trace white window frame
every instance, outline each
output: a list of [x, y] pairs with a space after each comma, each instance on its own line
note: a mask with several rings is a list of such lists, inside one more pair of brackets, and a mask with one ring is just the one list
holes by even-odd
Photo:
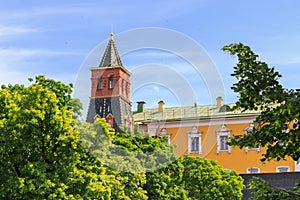
[[[252, 123], [250, 123], [250, 125], [244, 129], [244, 134], [247, 134], [251, 132], [252, 130], [253, 132], [254, 124]], [[257, 151], [259, 154], [260, 150], [260, 147], [245, 147], [245, 153], [248, 153], [249, 150]]]
[[[194, 126], [192, 129], [193, 130], [188, 131], [188, 154], [194, 153], [198, 153], [200, 156], [202, 153], [202, 132], [197, 129], [198, 128]], [[192, 151], [192, 144], [193, 138], [198, 138], [199, 143], [198, 150], [199, 151]]]
[[[290, 171], [290, 167], [288, 166], [277, 166], [276, 168], [276, 172], [279, 173], [291, 172]], [[281, 170], [280, 172], [280, 168], [285, 168], [288, 170], [283, 172]]]
[[167, 139], [166, 141], [169, 145], [170, 143], [170, 141], [171, 133], [167, 132], [167, 129], [166, 128], [162, 128], [161, 131], [160, 131], [158, 136], [160, 137], [167, 136]]
[[231, 130], [227, 128], [225, 124], [223, 124], [222, 127], [216, 130], [217, 136], [217, 154], [219, 154], [221, 152], [226, 152], [231, 153], [231, 147], [228, 145], [227, 144], [228, 148], [226, 149], [221, 149], [221, 137], [224, 136], [228, 137], [228, 140], [230, 140], [231, 132]]
[[[251, 168], [247, 168], [246, 173], [249, 174], [255, 174], [260, 173], [260, 168], [256, 167], [249, 167]], [[253, 169], [257, 170], [257, 172], [253, 172], [249, 170], [253, 170]]]

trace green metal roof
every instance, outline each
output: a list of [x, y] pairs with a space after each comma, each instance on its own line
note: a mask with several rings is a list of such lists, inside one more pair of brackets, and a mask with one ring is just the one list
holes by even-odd
[[[195, 119], [215, 118], [224, 117], [248, 116], [251, 115], [259, 115], [260, 112], [256, 111], [250, 111], [242, 112], [238, 110], [233, 111], [221, 112], [220, 113], [220, 109], [215, 106], [193, 106], [187, 107], [189, 106], [185, 107], [178, 107], [164, 108], [164, 112], [158, 112], [158, 108], [154, 108], [146, 109], [145, 108], [143, 112], [134, 112], [134, 121], [138, 123], [152, 121], [161, 121], [159, 120], [168, 121], [188, 120]], [[231, 108], [235, 105], [233, 104], [229, 104], [231, 105], [225, 105]]]

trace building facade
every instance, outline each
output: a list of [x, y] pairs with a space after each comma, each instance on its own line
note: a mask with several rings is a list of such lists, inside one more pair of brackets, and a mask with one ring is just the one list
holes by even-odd
[[113, 37], [113, 33], [111, 33], [110, 38], [100, 63], [98, 67], [90, 68], [91, 74], [91, 93], [87, 117], [86, 121], [91, 123], [95, 121], [96, 118], [105, 118], [110, 125], [117, 130], [122, 126], [133, 127], [133, 119], [130, 100], [130, 72], [123, 66], [117, 49]]
[[130, 98], [130, 72], [123, 66], [114, 41], [112, 32], [110, 38], [100, 63], [97, 67], [90, 68], [91, 74], [91, 93], [89, 106], [86, 121], [92, 123], [98, 118], [105, 118], [110, 125], [117, 130], [123, 126], [130, 127], [133, 131], [134, 122], [138, 125], [141, 131], [148, 132], [151, 136], [158, 137], [166, 136], [168, 143], [176, 145], [174, 152], [180, 156], [187, 154], [201, 157], [217, 161], [220, 165], [229, 170], [234, 170], [241, 174], [257, 173], [291, 172], [300, 171], [300, 165], [297, 165], [291, 158], [278, 162], [273, 161], [262, 163], [260, 160], [267, 149], [258, 146], [241, 149], [237, 147], [229, 147], [226, 142], [234, 135], [247, 134], [253, 127], [253, 122], [259, 114], [258, 112], [248, 112], [230, 111], [231, 105], [224, 105], [221, 97], [217, 98], [216, 104], [209, 106], [198, 106], [169, 108], [165, 108], [165, 102], [159, 100], [157, 108], [149, 109], [144, 109], [145, 101], [138, 101], [138, 110], [132, 113]]
[[187, 154], [201, 157], [217, 161], [220, 165], [229, 170], [234, 170], [241, 174], [254, 173], [294, 172], [298, 170], [299, 166], [290, 158], [279, 162], [273, 161], [262, 163], [260, 160], [267, 149], [258, 146], [241, 149], [237, 147], [232, 147], [227, 145], [227, 141], [234, 135], [247, 134], [253, 127], [253, 122], [259, 114], [258, 112], [249, 112], [229, 111], [233, 105], [223, 105], [222, 98], [218, 97], [216, 105], [208, 106], [199, 106], [168, 108], [164, 108], [164, 102], [160, 101], [157, 108], [153, 109], [139, 109], [139, 112], [134, 112], [134, 121], [138, 123], [141, 130], [147, 132], [151, 135], [160, 137], [165, 135], [168, 139], [166, 140], [171, 144], [175, 144], [175, 153], [181, 156]]

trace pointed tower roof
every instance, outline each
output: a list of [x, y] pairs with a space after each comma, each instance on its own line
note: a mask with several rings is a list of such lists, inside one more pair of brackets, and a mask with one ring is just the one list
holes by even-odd
[[110, 34], [110, 39], [107, 46], [101, 61], [99, 67], [103, 67], [118, 66], [122, 66], [122, 63], [115, 44], [114, 40], [113, 33]]

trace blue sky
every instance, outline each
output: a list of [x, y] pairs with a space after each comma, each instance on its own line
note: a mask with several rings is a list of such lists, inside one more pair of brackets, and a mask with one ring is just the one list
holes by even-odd
[[[154, 27], [174, 31], [198, 45], [206, 52], [221, 78], [224, 89], [224, 98], [227, 103], [234, 103], [237, 95], [230, 90], [230, 86], [234, 83], [234, 79], [230, 77], [236, 60], [227, 53], [221, 51], [222, 46], [235, 42], [241, 42], [250, 46], [254, 51], [260, 55], [260, 59], [275, 67], [283, 76], [281, 82], [286, 88], [299, 88], [300, 62], [300, 2], [296, 0], [258, 1], [259, 0], [247, 1], [228, 0], [224, 1], [211, 0], [147, 1], [114, 1], [35, 1], [31, 0], [23, 1], [1, 1], [0, 17], [0, 84], [26, 83], [28, 77], [33, 77], [40, 74], [68, 83], [75, 83], [75, 88], [87, 59], [93, 52], [97, 55], [91, 64], [96, 65], [100, 60], [111, 29], [115, 33], [116, 43], [121, 52], [123, 48], [135, 42], [134, 37], [129, 40], [119, 39], [123, 35], [133, 30]], [[136, 82], [140, 81], [134, 72], [144, 69], [156, 80], [151, 84], [142, 85], [131, 92], [134, 110], [136, 101], [143, 100], [147, 102], [146, 106], [153, 107], [161, 99], [165, 100], [166, 106], [191, 105], [193, 100], [200, 104], [211, 104], [215, 99], [215, 95], [209, 91], [206, 79], [193, 73], [188, 60], [165, 50], [148, 48], [143, 50], [126, 52], [121, 55], [124, 66], [131, 72]], [[185, 94], [186, 89], [180, 89], [180, 81], [176, 82], [177, 75], [158, 77], [164, 68], [166, 73], [174, 70], [182, 81], [187, 83], [190, 94]], [[173, 80], [171, 89], [159, 82], [163, 79]], [[77, 91], [77, 95], [86, 105], [89, 97]], [[81, 77], [82, 79], [86, 78], [86, 91], [89, 91], [89, 77]], [[192, 92], [193, 98], [187, 98]], [[171, 38], [163, 41], [172, 42]]]

